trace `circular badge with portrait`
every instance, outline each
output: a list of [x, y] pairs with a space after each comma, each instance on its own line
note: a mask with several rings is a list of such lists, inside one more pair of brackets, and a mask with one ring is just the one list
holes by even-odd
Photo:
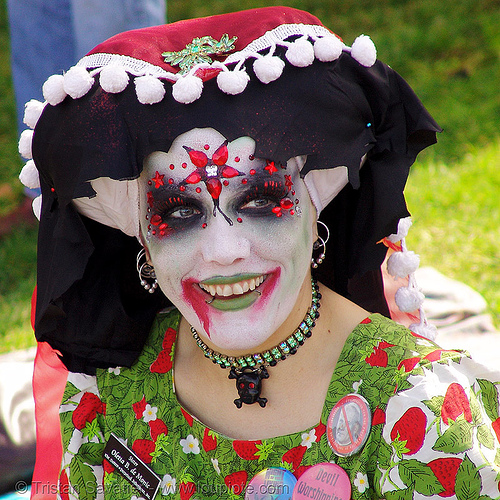
[[371, 427], [371, 413], [369, 405], [365, 398], [358, 394], [349, 394], [341, 399], [334, 407], [330, 413], [327, 423], [327, 434], [328, 442], [335, 454], [343, 457], [350, 456], [358, 452], [364, 445], [368, 437]]

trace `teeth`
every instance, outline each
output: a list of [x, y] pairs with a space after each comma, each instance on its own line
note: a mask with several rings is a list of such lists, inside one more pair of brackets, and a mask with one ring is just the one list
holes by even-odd
[[201, 283], [199, 284], [200, 288], [201, 288], [207, 292], [212, 296], [217, 295], [221, 297], [229, 297], [233, 295], [240, 295], [250, 291], [248, 290], [252, 291], [263, 283], [267, 276], [265, 274], [260, 276], [249, 280], [245, 280], [232, 284], [212, 285], [208, 285]]

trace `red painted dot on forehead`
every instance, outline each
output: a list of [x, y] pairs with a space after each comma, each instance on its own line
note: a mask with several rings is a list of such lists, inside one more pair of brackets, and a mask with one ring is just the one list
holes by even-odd
[[228, 186], [229, 185], [229, 181], [225, 180], [223, 182], [224, 186]]
[[254, 155], [249, 155], [249, 160], [252, 160], [250, 161], [254, 160], [255, 156], [254, 158]]
[[237, 220], [238, 223], [242, 223], [242, 218], [238, 217]]
[[250, 170], [250, 175], [255, 175], [256, 171], [253, 169]]
[[183, 185], [182, 184], [179, 188], [180, 191], [185, 191], [186, 187]]
[[168, 180], [169, 184], [173, 184], [174, 182], [175, 181], [171, 178]]
[[175, 168], [173, 164], [170, 164], [169, 168], [172, 170]]
[[205, 150], [209, 150], [210, 149], [210, 145], [206, 144], [205, 143], [204, 148]]
[[206, 228], [207, 227], [207, 223], [203, 223], [202, 226], [202, 228]]
[[50, 190], [52, 191], [50, 192], [55, 192], [55, 188], [53, 187], [52, 186]]
[[247, 184], [248, 180], [245, 178], [241, 180], [242, 184]]
[[197, 187], [196, 190], [197, 193], [200, 193], [201, 192], [201, 188]]
[[152, 181], [150, 179], [148, 182], [148, 185], [152, 185]]
[[238, 162], [240, 161], [240, 157], [235, 157], [235, 160], [233, 161]]
[[187, 163], [184, 162], [183, 164], [182, 162], [182, 166], [181, 164], [182, 168], [187, 168]]

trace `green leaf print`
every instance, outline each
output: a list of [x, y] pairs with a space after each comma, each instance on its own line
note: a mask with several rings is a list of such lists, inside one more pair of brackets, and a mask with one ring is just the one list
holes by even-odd
[[79, 456], [75, 456], [70, 463], [70, 472], [69, 481], [72, 487], [77, 491], [79, 500], [95, 500], [97, 493], [97, 488], [96, 479], [90, 466], [84, 463]]
[[380, 465], [383, 469], [387, 469], [390, 467], [391, 463], [392, 454], [392, 450], [391, 446], [382, 440], [378, 449], [378, 461]]
[[404, 484], [408, 486], [414, 486], [414, 489], [419, 493], [428, 496], [440, 493], [445, 490], [428, 465], [413, 459], [411, 460], [403, 460], [398, 463], [398, 469], [399, 475]]
[[384, 493], [385, 499], [388, 500], [410, 500], [413, 498], [413, 494], [414, 490], [412, 487], [408, 487], [408, 488], [401, 490], [388, 491]]
[[85, 443], [81, 445], [79, 452], [85, 462], [91, 465], [98, 465], [102, 464], [103, 457], [103, 453], [105, 445], [104, 443], [93, 443]]
[[495, 441], [494, 437], [489, 428], [486, 424], [481, 424], [477, 429], [477, 433], [478, 441], [488, 449], [494, 449]]
[[491, 420], [494, 421], [499, 417], [499, 410], [498, 395], [496, 387], [493, 383], [488, 380], [482, 379], [477, 379], [478, 382], [481, 388], [481, 396], [482, 400], [486, 413]]
[[61, 433], [63, 445], [66, 449], [75, 429], [75, 428], [72, 422], [72, 411], [67, 412], [59, 413], [59, 417], [61, 426]]
[[466, 455], [457, 472], [455, 487], [455, 493], [458, 500], [478, 500], [481, 492], [481, 480], [478, 472], [476, 468], [469, 458]]
[[67, 382], [64, 393], [61, 403], [61, 405], [67, 404], [72, 397], [81, 392], [75, 385], [70, 382]]
[[441, 409], [443, 405], [444, 400], [444, 396], [435, 396], [429, 400], [424, 400], [423, 403], [433, 412], [436, 417], [440, 417], [441, 415]]
[[473, 444], [473, 426], [460, 415], [450, 426], [436, 441], [436, 442], [432, 449], [437, 451], [441, 451], [445, 453], [452, 453], [457, 454], [469, 450]]

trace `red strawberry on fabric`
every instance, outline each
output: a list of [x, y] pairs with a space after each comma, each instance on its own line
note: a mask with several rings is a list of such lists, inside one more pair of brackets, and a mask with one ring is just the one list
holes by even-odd
[[60, 474], [59, 481], [58, 489], [60, 496], [62, 500], [69, 500], [69, 481], [65, 470], [63, 469]]
[[217, 445], [217, 439], [215, 433], [211, 429], [207, 428], [205, 428], [204, 435], [202, 443], [202, 446], [205, 452], [207, 452], [215, 449]]
[[145, 410], [147, 403], [144, 396], [141, 400], [137, 402], [132, 404], [132, 407], [135, 414], [136, 419], [141, 419]]
[[361, 324], [369, 324], [373, 321], [368, 317], [366, 318], [359, 323]]
[[438, 495], [442, 497], [449, 497], [455, 495], [455, 483], [457, 472], [462, 462], [462, 459], [456, 458], [440, 458], [430, 462], [427, 464], [432, 470], [444, 489], [445, 490]]
[[158, 418], [156, 419], [148, 422], [149, 428], [150, 426], [150, 432], [151, 438], [155, 443], [156, 441], [158, 436], [162, 434], [167, 435], [168, 433], [168, 429], [166, 425], [163, 420], [162, 420]]
[[89, 392], [83, 393], [83, 395], [79, 403], [72, 414], [72, 422], [76, 429], [81, 430], [86, 426], [87, 422], [92, 422], [98, 413], [103, 413], [103, 406], [101, 401], [98, 396]]
[[172, 367], [172, 347], [175, 341], [176, 335], [177, 334], [176, 330], [172, 328], [168, 328], [165, 333], [164, 338], [162, 344], [162, 349], [159, 353], [155, 361], [151, 364], [150, 371], [154, 373], [167, 373]]
[[298, 479], [299, 479], [302, 474], [308, 469], [312, 466], [310, 465], [306, 466], [299, 466], [293, 473], [297, 480]]
[[377, 347], [381, 349], [386, 349], [390, 347], [394, 347], [394, 344], [391, 344], [384, 341], [380, 341]]
[[196, 484], [193, 482], [181, 482], [180, 484], [179, 491], [181, 500], [189, 500], [196, 491]]
[[372, 422], [372, 426], [378, 425], [379, 424], [383, 424], [386, 422], [386, 418], [385, 413], [383, 410], [378, 407], [377, 406], [374, 412], [373, 411]]
[[109, 474], [113, 472], [114, 472], [115, 468], [108, 460], [104, 459], [103, 460], [103, 468], [105, 473]]
[[256, 460], [260, 457], [256, 454], [259, 450], [256, 445], [262, 445], [262, 441], [246, 441], [234, 440], [233, 443], [233, 447], [237, 455], [241, 458], [247, 460]]
[[316, 441], [317, 442], [319, 442], [321, 438], [326, 431], [326, 426], [321, 421], [315, 429]]
[[248, 477], [247, 471], [241, 470], [228, 475], [223, 479], [228, 489], [229, 490], [236, 495], [240, 495], [243, 493]]
[[[492, 427], [496, 435], [498, 441], [500, 444], [500, 417], [493, 421], [492, 423]], [[499, 485], [500, 487], [500, 484]]]
[[145, 439], [138, 439], [133, 442], [132, 449], [137, 456], [145, 463], [151, 463], [152, 459], [151, 454], [155, 449], [155, 444], [153, 441]]
[[384, 350], [377, 346], [378, 347], [374, 347], [374, 352], [369, 356], [365, 358], [366, 363], [374, 367], [376, 366], [381, 367], [386, 367], [388, 363], [388, 355]]
[[181, 407], [181, 411], [186, 420], [190, 427], [194, 426], [193, 425], [193, 417], [182, 408]]
[[414, 454], [422, 447], [425, 437], [427, 419], [424, 413], [420, 408], [412, 407], [406, 411], [403, 415], [394, 425], [390, 435], [396, 453], [401, 458], [402, 454], [410, 455]]
[[294, 471], [298, 469], [302, 460], [304, 455], [307, 448], [306, 446], [299, 445], [285, 452], [282, 458], [282, 462], [286, 462], [292, 465]]
[[441, 411], [441, 417], [444, 423], [448, 425], [449, 420], [455, 421], [459, 415], [463, 415], [466, 421], [472, 422], [472, 416], [469, 401], [465, 392], [465, 391], [461, 385], [457, 383], [452, 383], [447, 389]]
[[398, 366], [399, 371], [402, 367], [406, 373], [412, 371], [414, 367], [418, 364], [421, 359], [420, 357], [411, 357], [413, 358], [408, 358], [401, 361]]

